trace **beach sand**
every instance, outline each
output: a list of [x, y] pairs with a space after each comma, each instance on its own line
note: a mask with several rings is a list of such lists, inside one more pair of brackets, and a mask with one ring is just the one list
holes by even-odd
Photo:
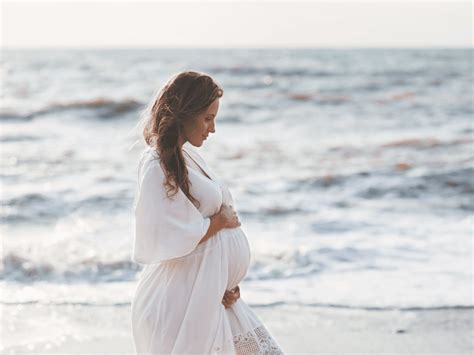
[[[287, 354], [467, 354], [473, 354], [474, 344], [474, 309], [402, 310], [368, 310], [326, 307], [314, 307], [290, 305], [280, 305], [268, 307], [254, 307], [256, 312], [280, 344]], [[129, 319], [130, 313], [128, 304], [112, 306], [23, 304], [25, 305], [3, 305], [3, 354], [39, 353], [86, 354], [92, 353], [113, 354], [130, 354], [134, 351]]]

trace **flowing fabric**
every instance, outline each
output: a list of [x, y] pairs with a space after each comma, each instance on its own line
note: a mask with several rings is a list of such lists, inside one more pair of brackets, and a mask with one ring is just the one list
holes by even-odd
[[149, 147], [145, 150], [140, 161], [137, 193], [134, 204], [135, 214], [135, 233], [132, 260], [145, 265], [140, 275], [131, 306], [131, 321], [136, 354], [283, 354], [282, 350], [258, 317], [241, 297], [227, 309], [221, 303], [224, 293], [239, 284], [247, 273], [251, 256], [248, 240], [241, 227], [223, 229], [203, 243], [198, 243], [206, 233], [210, 223], [210, 217], [219, 211], [222, 203], [235, 206], [229, 188], [210, 170], [204, 160], [192, 146], [186, 143], [183, 147], [190, 183], [190, 192], [199, 202], [199, 207], [195, 206], [180, 189], [172, 199], [167, 198], [164, 183], [165, 176], [157, 153]]

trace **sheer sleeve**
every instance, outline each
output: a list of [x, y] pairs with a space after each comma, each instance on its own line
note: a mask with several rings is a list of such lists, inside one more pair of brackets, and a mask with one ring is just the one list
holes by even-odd
[[184, 256], [193, 251], [207, 231], [210, 224], [210, 217], [204, 217], [201, 213], [179, 188], [176, 194], [169, 199], [166, 195], [166, 190], [164, 184], [164, 173], [158, 160], [150, 160], [145, 162], [139, 177], [137, 193], [134, 204], [135, 216], [135, 233], [132, 260], [138, 263], [147, 264], [155, 263]]

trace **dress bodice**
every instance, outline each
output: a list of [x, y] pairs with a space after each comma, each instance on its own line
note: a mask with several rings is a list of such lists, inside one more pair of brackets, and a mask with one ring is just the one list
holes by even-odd
[[[208, 171], [207, 167], [202, 167], [203, 159], [197, 159], [198, 157], [195, 152], [187, 149], [183, 149], [187, 167], [188, 169], [188, 176], [190, 183], [190, 194], [199, 201], [198, 209], [204, 217], [209, 217], [217, 213], [220, 209], [223, 202], [223, 188], [221, 181], [212, 173]], [[205, 176], [205, 172], [209, 177]]]
[[[188, 176], [190, 183], [190, 192], [193, 197], [198, 200], [199, 204], [198, 209], [204, 217], [209, 217], [215, 214], [220, 210], [222, 203], [229, 205], [233, 205], [233, 198], [228, 188], [222, 180], [212, 171], [199, 153], [190, 144], [185, 143], [182, 148], [185, 161], [188, 171]], [[153, 148], [148, 148], [150, 153], [154, 158], [158, 157], [156, 152]]]

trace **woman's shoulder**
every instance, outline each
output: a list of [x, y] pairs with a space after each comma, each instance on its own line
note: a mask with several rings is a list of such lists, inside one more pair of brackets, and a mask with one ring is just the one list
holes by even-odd
[[139, 161], [138, 168], [139, 176], [144, 176], [146, 172], [151, 170], [155, 170], [160, 173], [162, 173], [162, 168], [160, 162], [160, 158], [158, 154], [155, 149], [151, 147], [146, 147], [142, 152]]
[[[138, 169], [140, 176], [142, 176], [153, 167], [153, 170], [157, 170], [161, 173], [164, 174], [163, 168], [161, 164], [161, 160], [159, 154], [154, 147], [147, 146], [142, 152], [139, 161], [139, 165]], [[188, 143], [185, 143], [182, 147], [182, 149], [201, 165], [208, 168], [207, 164], [203, 156], [199, 153], [195, 147]]]

